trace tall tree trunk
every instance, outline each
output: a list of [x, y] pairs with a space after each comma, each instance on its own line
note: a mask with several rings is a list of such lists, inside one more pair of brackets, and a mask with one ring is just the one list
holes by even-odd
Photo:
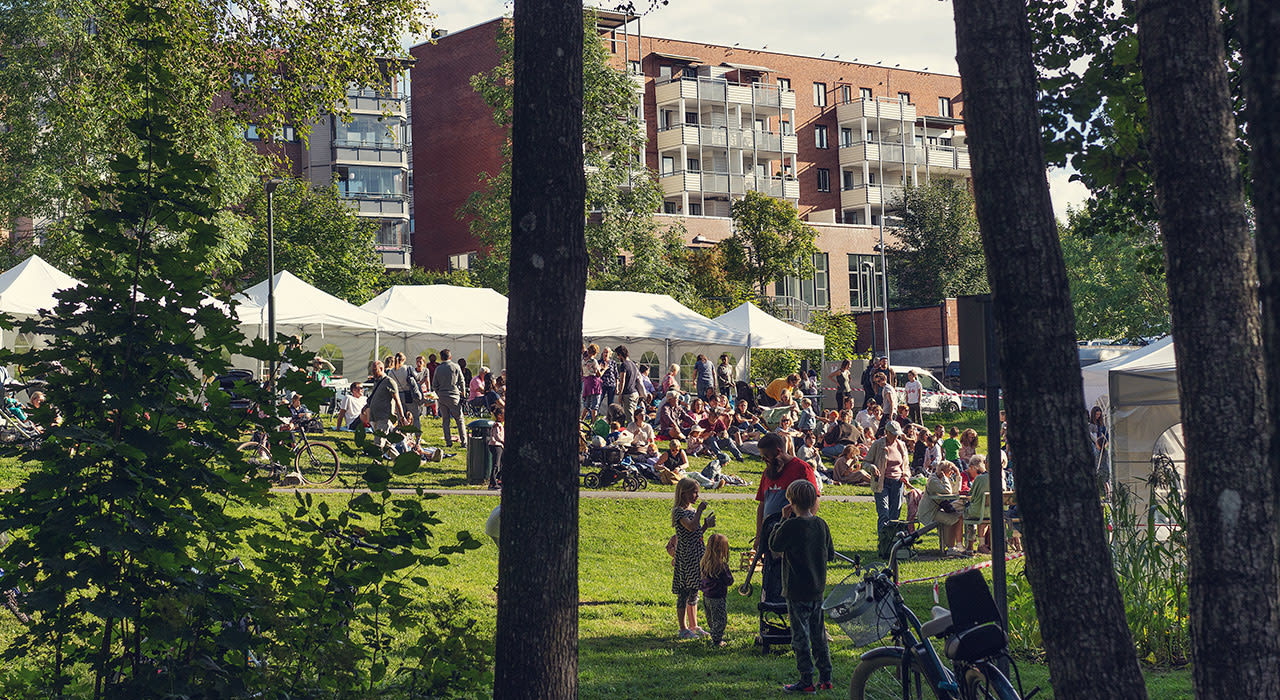
[[1108, 550], [1086, 422], [1068, 282], [1049, 195], [1036, 103], [1036, 82], [1025, 2], [1018, 0], [954, 0], [958, 59], [964, 86], [963, 114], [972, 158], [976, 207], [984, 244], [996, 321], [999, 359], [1008, 415], [1008, 440], [1025, 527], [1027, 566], [1056, 697], [1064, 699], [1145, 698], [1145, 687], [1128, 628]]
[[1186, 439], [1193, 675], [1198, 698], [1280, 698], [1280, 605], [1273, 474], [1268, 471], [1265, 452], [1269, 430], [1255, 254], [1246, 217], [1218, 3], [1213, 0], [1139, 0], [1138, 35], [1148, 108], [1159, 221], [1163, 237], [1184, 433]]
[[[1240, 10], [1244, 25], [1244, 44], [1246, 103], [1248, 107], [1249, 137], [1252, 150], [1253, 202], [1256, 219], [1256, 235], [1262, 316], [1262, 327], [1269, 413], [1270, 417], [1280, 417], [1280, 121], [1275, 118], [1280, 109], [1280, 3], [1264, 0], [1244, 0]], [[1272, 423], [1267, 470], [1272, 474], [1276, 500], [1274, 514], [1280, 517], [1280, 433]], [[1280, 534], [1280, 520], [1276, 520], [1276, 530]]]
[[587, 260], [584, 235], [585, 187], [582, 142], [583, 10], [580, 0], [521, 0], [515, 4], [514, 85], [511, 216], [512, 223], [507, 350], [510, 396], [504, 458], [496, 654], [495, 698], [568, 699], [577, 696], [578, 436], [579, 367]]

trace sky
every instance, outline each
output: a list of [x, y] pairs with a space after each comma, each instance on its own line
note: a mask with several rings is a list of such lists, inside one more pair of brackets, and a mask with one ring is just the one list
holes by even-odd
[[[884, 65], [952, 74], [958, 74], [951, 3], [938, 0], [810, 0], [792, 3], [779, 3], [775, 0], [670, 0], [642, 17], [639, 26], [644, 35], [730, 45], [812, 56], [823, 54], [866, 63], [882, 61]], [[432, 0], [429, 9], [438, 16], [433, 26], [454, 32], [511, 12], [511, 2], [502, 0]], [[1081, 183], [1069, 181], [1070, 171], [1055, 170], [1048, 174], [1056, 216], [1063, 219], [1068, 205], [1079, 207], [1088, 195]], [[638, 12], [644, 12], [652, 0], [632, 0]], [[613, 7], [607, 1], [601, 7]]]

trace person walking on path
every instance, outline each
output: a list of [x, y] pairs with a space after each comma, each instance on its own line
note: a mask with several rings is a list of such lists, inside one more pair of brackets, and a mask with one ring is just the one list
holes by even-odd
[[437, 395], [442, 422], [444, 440], [447, 447], [452, 447], [451, 421], [456, 422], [460, 446], [466, 446], [466, 433], [463, 425], [461, 404], [466, 390], [466, 381], [462, 370], [458, 363], [452, 360], [450, 351], [446, 349], [440, 352], [441, 362], [437, 367], [432, 379], [432, 387]]

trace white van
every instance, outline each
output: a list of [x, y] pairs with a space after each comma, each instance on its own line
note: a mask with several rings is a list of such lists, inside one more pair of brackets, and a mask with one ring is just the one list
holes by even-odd
[[928, 370], [922, 368], [909, 366], [891, 366], [896, 375], [895, 392], [897, 400], [905, 403], [905, 392], [904, 387], [908, 380], [906, 375], [910, 371], [914, 371], [924, 391], [921, 400], [921, 412], [956, 412], [962, 409], [962, 402], [960, 394], [948, 388]]

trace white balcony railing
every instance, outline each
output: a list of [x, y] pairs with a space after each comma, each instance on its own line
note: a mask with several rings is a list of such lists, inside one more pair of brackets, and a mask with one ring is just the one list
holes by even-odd
[[777, 86], [758, 83], [738, 83], [719, 78], [701, 77], [677, 77], [658, 84], [655, 91], [656, 102], [660, 105], [684, 99], [700, 99], [705, 101], [786, 109], [795, 109], [795, 92], [788, 90], [779, 90]]

